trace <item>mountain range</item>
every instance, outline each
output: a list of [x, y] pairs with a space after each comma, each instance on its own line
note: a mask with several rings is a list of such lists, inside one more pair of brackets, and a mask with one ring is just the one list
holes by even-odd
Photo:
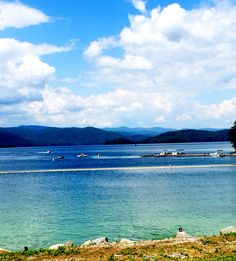
[[124, 137], [120, 134], [115, 132], [105, 131], [101, 129], [91, 127], [81, 128], [58, 128], [54, 127], [34, 126], [20, 126], [18, 127], [4, 128], [0, 128], [0, 146], [3, 147], [33, 146], [46, 146], [69, 145], [89, 145], [106, 144], [104, 143], [117, 139]]
[[121, 144], [144, 143], [192, 142], [203, 141], [229, 141], [229, 130], [216, 130], [218, 131], [210, 130], [176, 130], [158, 127], [154, 128], [131, 128], [125, 127], [100, 129], [91, 127], [81, 128], [63, 128], [39, 126], [22, 126], [16, 127], [0, 128], [0, 147], [16, 147], [39, 146], [48, 146], [71, 145], [89, 145], [112, 144]]

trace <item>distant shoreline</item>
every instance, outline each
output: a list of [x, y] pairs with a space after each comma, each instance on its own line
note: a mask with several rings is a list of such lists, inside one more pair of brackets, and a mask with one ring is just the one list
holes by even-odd
[[15, 174], [20, 174], [41, 173], [47, 173], [68, 172], [76, 172], [97, 171], [104, 171], [127, 170], [153, 170], [164, 169], [168, 169], [173, 170], [171, 169], [198, 168], [204, 168], [225, 167], [236, 167], [236, 164], [210, 164], [206, 165], [179, 165], [159, 166], [150, 166], [130, 167], [117, 167], [97, 168], [80, 168], [50, 169], [46, 169], [38, 170], [40, 169], [34, 170], [20, 170], [4, 171], [0, 171], [0, 175]]

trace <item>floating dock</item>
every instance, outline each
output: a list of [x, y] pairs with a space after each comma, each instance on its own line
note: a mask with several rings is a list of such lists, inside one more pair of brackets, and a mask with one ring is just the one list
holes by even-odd
[[149, 157], [208, 157], [212, 158], [217, 157], [236, 157], [236, 153], [218, 154], [220, 155], [215, 154], [205, 153], [186, 153], [176, 154], [168, 153], [162, 154], [156, 153], [158, 154], [152, 153], [154, 154], [145, 154], [141, 155], [142, 158]]

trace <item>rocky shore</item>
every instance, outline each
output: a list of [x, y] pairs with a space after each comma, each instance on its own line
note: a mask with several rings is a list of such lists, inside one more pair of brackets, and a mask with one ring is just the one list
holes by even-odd
[[74, 246], [73, 242], [69, 241], [64, 243], [56, 244], [51, 246], [47, 249], [31, 250], [25, 247], [24, 251], [18, 252], [12, 252], [0, 248], [0, 260], [4, 261], [13, 260], [67, 260], [106, 260], [110, 261], [115, 260], [195, 260], [236, 260], [236, 228], [232, 226], [221, 230], [219, 236], [197, 237], [193, 237], [187, 233], [181, 228], [177, 231], [175, 239], [173, 238], [158, 240], [134, 241], [129, 239], [122, 239], [118, 242], [109, 242], [108, 237], [102, 237], [84, 242], [81, 246]]

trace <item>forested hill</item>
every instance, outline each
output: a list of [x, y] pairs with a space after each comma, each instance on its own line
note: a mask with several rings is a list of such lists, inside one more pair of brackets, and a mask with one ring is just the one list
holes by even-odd
[[188, 130], [183, 130], [168, 132], [152, 137], [148, 138], [143, 141], [143, 143], [162, 143], [193, 142], [206, 142], [229, 141], [229, 129], [217, 131], [198, 130], [186, 129]]
[[99, 129], [91, 127], [81, 128], [58, 128], [52, 127], [30, 126], [19, 126], [21, 127], [4, 128], [0, 128], [0, 147], [8, 147], [31, 146], [46, 146], [69, 145], [93, 145], [104, 144], [112, 140], [124, 138], [121, 134], [109, 131], [106, 131]]
[[186, 142], [200, 142], [223, 141], [229, 141], [229, 130], [212, 131], [202, 130], [189, 130], [171, 131], [152, 137], [147, 138], [140, 136], [126, 136], [123, 134], [91, 127], [81, 128], [61, 128], [37, 126], [19, 126], [21, 127], [0, 128], [0, 147], [11, 147], [44, 146], [74, 145], [89, 145], [112, 144], [147, 143], [163, 143]]

